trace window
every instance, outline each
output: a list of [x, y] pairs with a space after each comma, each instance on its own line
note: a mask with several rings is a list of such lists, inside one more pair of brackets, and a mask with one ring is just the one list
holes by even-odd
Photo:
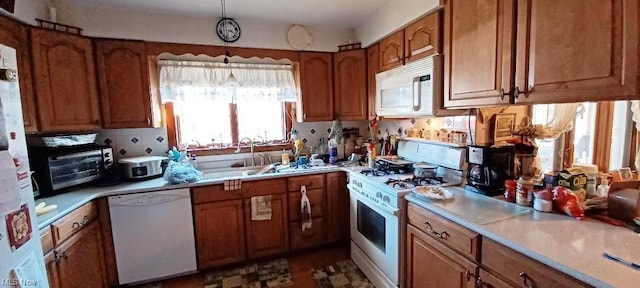
[[[538, 148], [538, 153], [543, 171], [550, 171], [563, 168], [567, 164], [575, 163], [588, 164], [597, 164], [601, 170], [610, 170], [628, 166], [631, 139], [630, 135], [631, 125], [628, 101], [618, 101], [616, 102], [582, 103], [578, 106], [573, 123], [573, 129], [562, 134], [557, 139], [543, 140], [537, 140]], [[553, 121], [555, 104], [533, 105], [532, 114], [532, 124], [544, 124]], [[561, 163], [564, 157], [573, 157], [566, 163]], [[603, 135], [609, 136], [604, 139]]]
[[[286, 102], [295, 101], [297, 94], [292, 65], [248, 64], [227, 64], [208, 62], [176, 61], [162, 60], [160, 64], [160, 81], [162, 103], [173, 102], [175, 114], [179, 120], [177, 124], [177, 133], [180, 143], [188, 143], [190, 147], [207, 148], [224, 148], [238, 143], [243, 138], [249, 138], [254, 141], [273, 144], [281, 143], [286, 141], [289, 121]], [[228, 79], [231, 72], [237, 80], [230, 84]]]

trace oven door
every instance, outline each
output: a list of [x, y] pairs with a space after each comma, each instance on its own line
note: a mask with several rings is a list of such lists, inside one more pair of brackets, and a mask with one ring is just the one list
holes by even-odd
[[399, 218], [397, 215], [400, 211], [395, 209], [375, 203], [355, 191], [350, 191], [350, 229], [351, 239], [393, 283], [398, 283], [399, 265]]

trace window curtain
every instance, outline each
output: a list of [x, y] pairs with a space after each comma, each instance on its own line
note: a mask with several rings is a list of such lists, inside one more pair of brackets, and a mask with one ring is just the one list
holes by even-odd
[[516, 129], [515, 134], [523, 134], [541, 140], [550, 140], [558, 138], [563, 133], [573, 130], [576, 116], [583, 113], [585, 109], [583, 103], [569, 103], [565, 104], [548, 104], [546, 108], [546, 115], [540, 118], [540, 115], [533, 115], [538, 116], [537, 123], [533, 125], [530, 123], [523, 123]]
[[[256, 100], [290, 102], [295, 102], [297, 98], [297, 89], [293, 73], [293, 65], [254, 64], [234, 63], [229, 64], [210, 62], [161, 60], [159, 64], [160, 68], [160, 89], [163, 102], [181, 102], [186, 97], [198, 97], [211, 100], [246, 101]], [[227, 81], [231, 72], [235, 76], [237, 83]]]
[[[640, 100], [634, 100], [629, 102], [631, 102], [632, 119], [635, 123], [637, 132], [638, 131], [640, 131]], [[640, 147], [636, 147], [635, 164], [636, 169], [640, 169]]]

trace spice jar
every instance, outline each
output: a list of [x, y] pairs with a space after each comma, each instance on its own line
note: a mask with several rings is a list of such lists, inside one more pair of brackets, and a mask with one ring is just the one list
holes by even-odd
[[515, 203], [516, 201], [517, 180], [506, 180], [505, 183], [505, 191], [504, 193], [505, 201]]
[[532, 179], [527, 177], [520, 177], [517, 182], [516, 197], [516, 204], [524, 206], [532, 206], [533, 195], [534, 183]]

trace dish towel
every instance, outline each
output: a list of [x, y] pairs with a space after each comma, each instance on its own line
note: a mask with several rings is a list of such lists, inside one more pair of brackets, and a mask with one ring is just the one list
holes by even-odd
[[302, 231], [305, 231], [307, 229], [311, 229], [312, 225], [311, 208], [311, 204], [309, 198], [307, 197], [306, 190], [306, 186], [302, 185], [304, 186], [301, 186], [301, 213]]
[[259, 196], [251, 197], [251, 220], [258, 221], [271, 220], [272, 215], [271, 194], [266, 196]]

